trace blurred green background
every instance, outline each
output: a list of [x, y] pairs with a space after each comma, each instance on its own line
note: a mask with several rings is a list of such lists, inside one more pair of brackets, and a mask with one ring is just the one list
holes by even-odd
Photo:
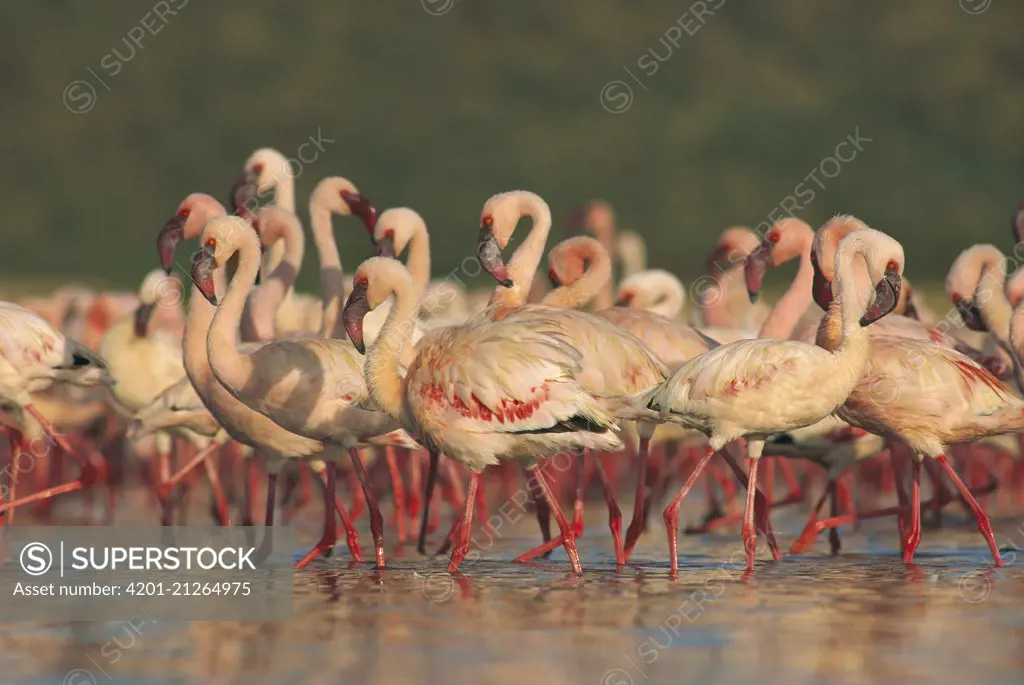
[[[518, 188], [534, 190], [550, 201], [559, 230], [579, 203], [598, 196], [614, 203], [621, 224], [646, 236], [651, 263], [692, 279], [720, 231], [733, 224], [758, 225], [854, 130], [872, 140], [796, 213], [815, 226], [837, 212], [850, 212], [905, 242], [909, 273], [920, 283], [938, 283], [957, 251], [977, 241], [1010, 248], [1010, 218], [1024, 195], [1020, 178], [1024, 159], [1024, 4], [1010, 0], [726, 1], [713, 15], [695, 19], [693, 4], [644, 0], [432, 0], [369, 2], [314, 0], [307, 2], [168, 0], [177, 15], [145, 20], [159, 33], [143, 36], [141, 49], [124, 40], [154, 3], [5, 3], [0, 10], [2, 85], [4, 222], [0, 282], [44, 287], [78, 278], [97, 285], [132, 286], [155, 264], [154, 234], [188, 192], [207, 191], [223, 200], [249, 152], [270, 145], [291, 156], [312, 134], [335, 140], [297, 178], [297, 195], [303, 221], [309, 191], [323, 175], [348, 175], [381, 207], [404, 205], [419, 209], [431, 228], [436, 273], [447, 273], [473, 250], [480, 206], [494, 192]], [[371, 254], [362, 230], [336, 223], [346, 269]], [[87, 113], [71, 113], [62, 97], [68, 84], [81, 79], [95, 88], [96, 99]], [[630, 85], [634, 97], [627, 111], [614, 115], [604, 107], [623, 105], [621, 85], [602, 103], [602, 88], [615, 79]], [[300, 282], [310, 288], [317, 275], [308, 267]], [[80, 89], [67, 101], [73, 108], [85, 105]]]

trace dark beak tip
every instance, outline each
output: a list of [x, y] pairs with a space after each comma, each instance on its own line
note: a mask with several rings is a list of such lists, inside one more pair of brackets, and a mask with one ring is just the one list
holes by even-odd
[[759, 298], [759, 292], [755, 291], [748, 291], [749, 300], [753, 304], [757, 302]]
[[513, 282], [510, 278], [506, 278], [499, 281], [499, 284], [503, 286], [503, 287], [510, 288], [514, 286]]

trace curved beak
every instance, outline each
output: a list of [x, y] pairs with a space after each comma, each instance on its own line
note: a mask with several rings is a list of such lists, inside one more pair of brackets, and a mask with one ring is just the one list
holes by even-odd
[[395, 258], [396, 256], [394, 241], [394, 235], [389, 233], [375, 243], [375, 256], [380, 257]]
[[882, 279], [876, 284], [874, 301], [869, 307], [860, 321], [861, 327], [869, 325], [892, 311], [897, 305], [902, 285], [902, 278], [897, 271], [887, 269]]
[[973, 331], [983, 332], [987, 330], [979, 308], [977, 304], [973, 299], [959, 298], [954, 300], [954, 304], [959, 314], [967, 328]]
[[232, 208], [232, 212], [236, 215], [244, 217], [250, 217], [255, 214], [259, 207], [259, 174], [252, 170], [245, 170], [232, 187], [230, 193], [230, 200]]
[[138, 306], [134, 313], [134, 335], [138, 338], [142, 338], [146, 337], [149, 322], [155, 307], [154, 303], [147, 304], [143, 303]]
[[166, 222], [157, 237], [157, 248], [162, 267], [169, 276], [173, 267], [174, 256], [177, 245], [184, 240], [184, 229], [186, 218], [176, 214], [173, 218]]
[[830, 282], [826, 280], [821, 271], [813, 251], [811, 254], [811, 261], [813, 269], [813, 274], [812, 293], [814, 300], [818, 305], [822, 309], [827, 311], [833, 300], [833, 296]]
[[744, 272], [749, 298], [752, 303], [757, 301], [762, 286], [765, 273], [772, 264], [772, 243], [765, 241], [756, 249], [748, 255], [744, 267]]
[[364, 224], [372, 241], [377, 221], [378, 215], [377, 209], [369, 199], [363, 194], [358, 192], [342, 191], [342, 198], [348, 205], [352, 214], [360, 218]]
[[365, 285], [357, 285], [352, 290], [342, 312], [342, 322], [351, 342], [360, 354], [366, 354], [366, 349], [363, 334], [363, 319], [370, 309], [367, 297], [367, 289]]
[[217, 267], [214, 257], [213, 250], [208, 247], [204, 247], [193, 255], [190, 275], [197, 288], [210, 304], [217, 306], [216, 291], [213, 278]]
[[501, 258], [501, 248], [493, 233], [492, 226], [482, 226], [480, 231], [477, 248], [477, 254], [485, 270], [492, 275], [499, 284], [505, 287], [512, 287], [513, 283], [509, 276], [507, 269]]

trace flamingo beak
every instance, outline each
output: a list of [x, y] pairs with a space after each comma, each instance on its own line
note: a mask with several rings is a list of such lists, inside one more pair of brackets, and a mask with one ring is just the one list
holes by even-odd
[[477, 254], [483, 266], [495, 279], [501, 286], [509, 288], [513, 287], [513, 282], [510, 277], [501, 256], [501, 247], [494, 235], [492, 226], [486, 225], [480, 228], [477, 249]]
[[380, 257], [395, 258], [396, 256], [393, 233], [386, 233], [381, 239], [376, 242], [375, 249], [375, 256]]
[[177, 214], [168, 221], [159, 232], [157, 238], [157, 248], [162, 267], [169, 276], [173, 267], [174, 256], [177, 245], [184, 240], [184, 229], [186, 218]]
[[139, 304], [134, 313], [134, 335], [138, 338], [142, 338], [146, 337], [149, 322], [156, 305], [152, 303], [146, 304]]
[[812, 286], [812, 292], [814, 300], [823, 310], [827, 310], [831, 304], [833, 299], [831, 284], [824, 276], [819, 266], [814, 251], [811, 254], [811, 261], [814, 275]]
[[859, 322], [862, 327], [869, 325], [891, 312], [897, 305], [902, 285], [902, 280], [900, 274], [894, 270], [887, 269], [882, 279], [876, 284], [874, 300]]
[[193, 255], [190, 275], [197, 288], [210, 304], [217, 306], [216, 290], [213, 277], [217, 267], [213, 250], [208, 247], [204, 247]]
[[363, 319], [370, 310], [367, 294], [367, 285], [355, 285], [349, 296], [342, 313], [342, 321], [350, 340], [358, 352], [365, 355], [366, 351], [363, 332]]
[[259, 206], [259, 174], [254, 170], [246, 169], [233, 185], [230, 192], [230, 200], [233, 213], [238, 216], [249, 217], [255, 214]]
[[765, 241], [755, 250], [749, 254], [745, 262], [744, 272], [749, 298], [752, 303], [756, 302], [763, 284], [764, 275], [772, 264], [772, 243]]
[[352, 214], [360, 218], [366, 228], [372, 241], [378, 217], [378, 211], [374, 204], [362, 193], [346, 190], [341, 193], [342, 198], [349, 207]]
[[987, 330], [979, 308], [976, 302], [972, 299], [956, 297], [954, 300], [954, 304], [964, 323], [967, 328], [973, 331], [983, 332]]

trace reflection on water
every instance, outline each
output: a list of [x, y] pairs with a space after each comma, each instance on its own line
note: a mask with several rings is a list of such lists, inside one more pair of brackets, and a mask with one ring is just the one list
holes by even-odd
[[[378, 573], [367, 564], [351, 565], [343, 555], [297, 575], [295, 621], [268, 623], [203, 622], [11, 623], [0, 626], [0, 671], [3, 683], [144, 683], [445, 683], [641, 685], [645, 683], [783, 683], [787, 685], [863, 683], [983, 683], [1020, 685], [1024, 677], [1024, 559], [1007, 552], [1005, 569], [990, 569], [974, 525], [952, 520], [948, 529], [925, 532], [918, 563], [910, 568], [898, 561], [893, 522], [875, 521], [858, 533], [845, 532], [843, 557], [807, 556], [760, 563], [753, 578], [743, 578], [738, 533], [681, 539], [681, 575], [677, 582], [667, 580], [667, 554], [661, 522], [638, 546], [635, 564], [616, 572], [606, 529], [596, 511], [581, 546], [585, 577], [571, 577], [561, 550], [549, 561], [523, 567], [509, 561], [536, 542], [535, 524], [526, 519], [506, 531], [456, 579], [444, 573], [444, 559], [423, 560], [410, 548], [392, 552], [388, 570]], [[793, 540], [803, 521], [798, 512], [778, 516], [780, 543]], [[1000, 541], [1024, 547], [1019, 521], [997, 522]], [[315, 514], [300, 539], [314, 541]]]

